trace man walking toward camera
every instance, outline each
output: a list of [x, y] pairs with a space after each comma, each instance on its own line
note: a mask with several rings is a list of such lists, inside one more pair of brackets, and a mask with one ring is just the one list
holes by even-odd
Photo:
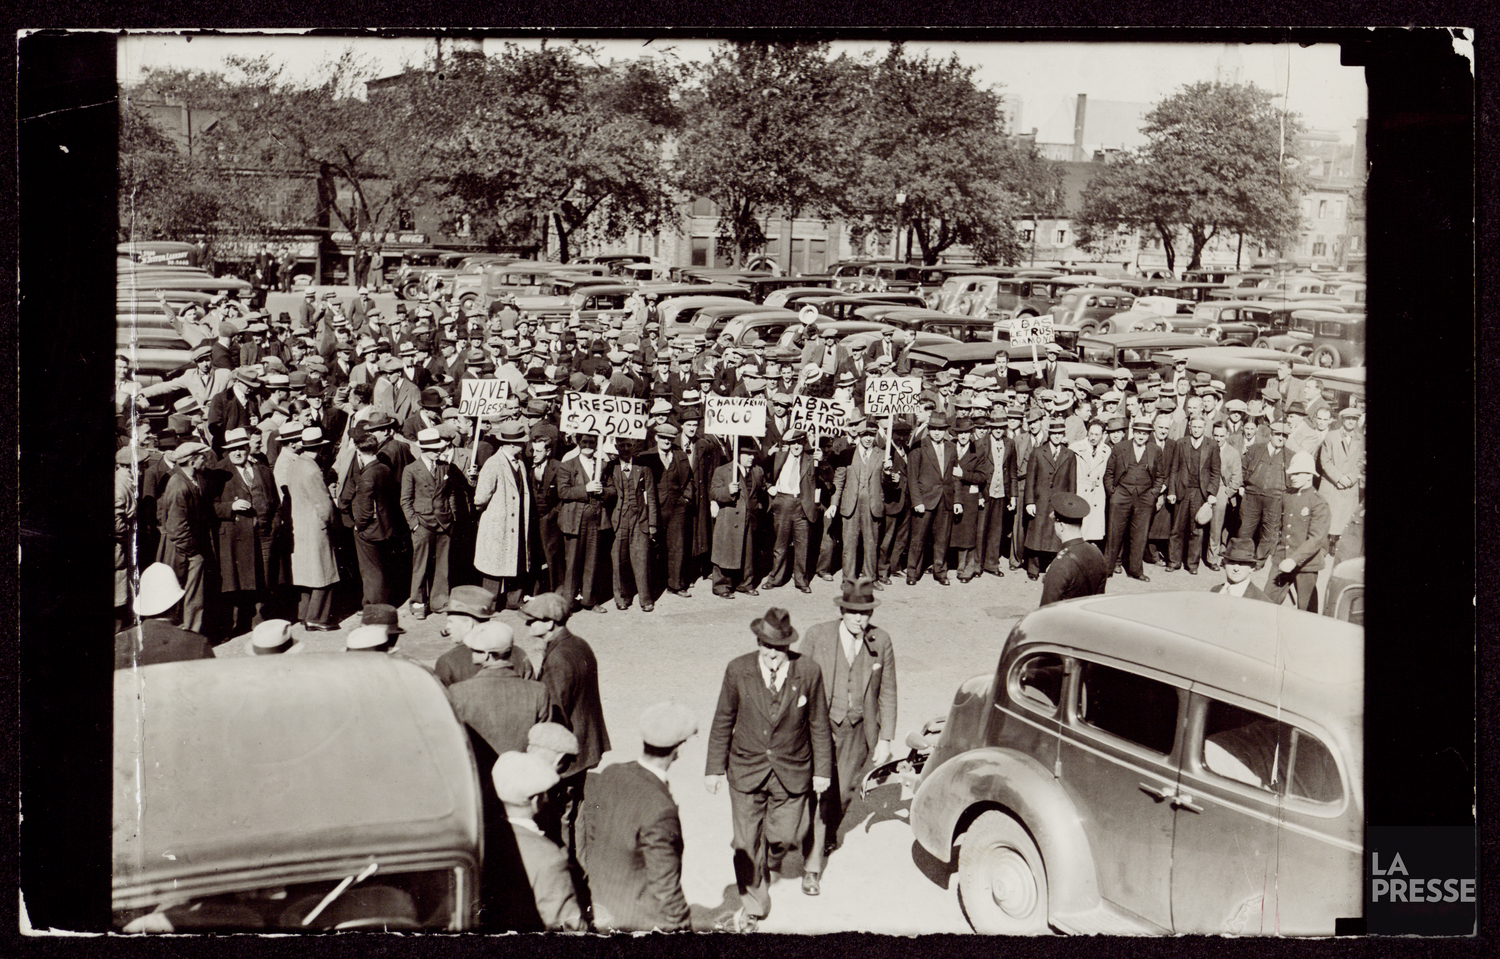
[[705, 776], [706, 789], [715, 794], [728, 781], [733, 821], [734, 868], [742, 906], [723, 923], [734, 931], [751, 932], [769, 912], [769, 873], [780, 869], [783, 858], [802, 841], [802, 824], [810, 796], [827, 791], [834, 771], [827, 705], [820, 668], [807, 657], [795, 657], [789, 650], [798, 638], [786, 609], [772, 608], [750, 625], [760, 648], [734, 659], [727, 667], [709, 740]]

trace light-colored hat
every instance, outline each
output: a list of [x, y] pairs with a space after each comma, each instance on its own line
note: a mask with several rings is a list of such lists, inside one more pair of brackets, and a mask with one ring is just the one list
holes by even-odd
[[346, 640], [346, 650], [364, 650], [381, 649], [392, 643], [392, 635], [385, 625], [373, 624], [375, 625], [362, 625], [352, 630]]
[[552, 750], [567, 755], [577, 755], [580, 748], [577, 737], [563, 725], [551, 722], [542, 722], [534, 725], [528, 730], [527, 737], [528, 749], [534, 747]]
[[560, 777], [552, 766], [534, 754], [511, 751], [499, 755], [492, 769], [492, 777], [497, 794], [502, 802], [514, 805], [523, 805], [533, 797], [545, 793], [560, 781]]
[[185, 594], [171, 566], [159, 562], [151, 565], [141, 575], [138, 592], [133, 604], [134, 612], [143, 617], [157, 616], [173, 607]]
[[466, 634], [463, 640], [464, 645], [477, 652], [508, 653], [513, 645], [513, 629], [507, 624], [497, 620], [491, 620], [477, 625]]
[[303, 648], [301, 643], [293, 639], [291, 633], [292, 623], [283, 619], [273, 619], [264, 621], [253, 629], [251, 636], [251, 642], [247, 648], [247, 655], [268, 655], [300, 652]]
[[661, 702], [645, 708], [640, 717], [640, 726], [644, 742], [649, 746], [659, 749], [672, 749], [698, 733], [698, 723], [692, 711], [685, 706], [674, 702]]

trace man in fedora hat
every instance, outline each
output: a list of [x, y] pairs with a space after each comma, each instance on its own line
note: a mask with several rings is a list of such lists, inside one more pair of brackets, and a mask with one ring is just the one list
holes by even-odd
[[233, 635], [249, 631], [264, 615], [264, 607], [274, 584], [271, 579], [273, 534], [280, 508], [280, 496], [270, 468], [249, 459], [250, 437], [244, 428], [236, 428], [225, 434], [224, 455], [219, 468], [210, 474], [209, 496], [217, 519], [220, 590], [234, 607]]
[[183, 590], [181, 625], [190, 632], [203, 633], [212, 572], [207, 561], [212, 555], [213, 514], [204, 496], [204, 474], [211, 450], [203, 443], [187, 442], [178, 446], [171, 457], [174, 468], [156, 505], [161, 536], [155, 560], [168, 565]]
[[1040, 605], [1044, 607], [1057, 601], [1103, 593], [1109, 572], [1104, 556], [1095, 544], [1082, 539], [1082, 524], [1091, 507], [1081, 496], [1071, 492], [1053, 493], [1051, 501], [1054, 519], [1054, 532], [1061, 545], [1046, 573]]
[[228, 430], [239, 428], [250, 428], [258, 426], [259, 418], [255, 411], [254, 395], [262, 386], [260, 379], [254, 368], [235, 370], [228, 388], [214, 395], [208, 407], [206, 422], [216, 453], [222, 451], [223, 437]]
[[801, 843], [804, 814], [810, 795], [825, 793], [832, 779], [834, 766], [828, 719], [828, 703], [819, 666], [809, 658], [793, 656], [790, 651], [798, 636], [785, 609], [772, 608], [750, 624], [759, 649], [733, 659], [727, 667], [709, 739], [705, 775], [705, 787], [714, 795], [728, 781], [733, 823], [734, 870], [742, 906], [727, 922], [737, 931], [753, 931], [769, 910], [769, 872], [779, 871], [784, 857]]
[[579, 820], [578, 857], [587, 877], [597, 931], [674, 931], [690, 929], [690, 911], [681, 887], [683, 835], [677, 806], [668, 787], [667, 772], [679, 756], [681, 745], [698, 732], [698, 723], [691, 710], [677, 703], [661, 702], [647, 708], [639, 717], [644, 749], [636, 763], [615, 763], [591, 778]]
[[1232, 538], [1223, 556], [1224, 582], [1213, 587], [1212, 592], [1271, 602], [1270, 597], [1262, 590], [1250, 581], [1250, 577], [1256, 566], [1256, 559], [1253, 541], [1247, 538]]
[[292, 531], [290, 565], [291, 584], [300, 592], [297, 617], [308, 630], [334, 631], [338, 628], [332, 621], [332, 588], [340, 579], [334, 556], [330, 531], [336, 522], [334, 505], [316, 459], [327, 442], [320, 427], [307, 427], [302, 433], [295, 457], [279, 457], [273, 472], [275, 482], [289, 500]]
[[441, 455], [448, 443], [439, 429], [429, 428], [418, 432], [419, 454], [402, 474], [400, 504], [411, 533], [412, 551], [412, 575], [410, 593], [410, 610], [417, 620], [425, 619], [429, 608], [440, 609], [447, 601], [449, 590], [449, 556], [452, 537], [462, 506], [461, 496], [466, 487], [465, 480]]
[[809, 626], [800, 645], [800, 656], [818, 665], [828, 706], [829, 725], [834, 753], [834, 776], [830, 790], [815, 799], [810, 836], [804, 844], [806, 855], [802, 888], [807, 895], [818, 895], [824, 863], [836, 842], [836, 833], [867, 763], [877, 766], [891, 758], [897, 718], [897, 683], [895, 657], [889, 634], [870, 623], [872, 611], [881, 603], [874, 596], [874, 579], [844, 580], [842, 594], [833, 601], [840, 610], [840, 619]]
[[117, 633], [115, 637], [115, 669], [125, 669], [165, 662], [214, 658], [214, 653], [206, 638], [196, 631], [177, 627], [170, 621], [170, 614], [185, 594], [171, 567], [161, 563], [154, 563], [142, 573], [133, 607], [135, 613], [142, 618], [140, 623]]
[[934, 580], [947, 587], [947, 558], [954, 508], [954, 481], [962, 478], [955, 445], [948, 439], [949, 419], [944, 413], [933, 413], [928, 421], [926, 434], [911, 448], [907, 460], [907, 483], [912, 509], [916, 516], [907, 553], [907, 585], [915, 585], [921, 575], [923, 550], [930, 544]]

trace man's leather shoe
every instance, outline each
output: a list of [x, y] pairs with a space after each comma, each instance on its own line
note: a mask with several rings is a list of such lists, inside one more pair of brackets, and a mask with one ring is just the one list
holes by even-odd
[[801, 882], [801, 889], [804, 894], [810, 896], [816, 896], [820, 895], [820, 880], [818, 874], [813, 872], [804, 872]]
[[1131, 578], [1136, 579], [1142, 582], [1150, 582], [1150, 577], [1143, 572], [1139, 575], [1131, 575]]
[[797, 590], [803, 593], [811, 593], [810, 586], [803, 584], [795, 586]]

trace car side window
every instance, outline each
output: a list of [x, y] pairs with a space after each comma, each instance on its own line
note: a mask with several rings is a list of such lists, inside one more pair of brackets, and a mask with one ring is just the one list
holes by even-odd
[[1328, 749], [1313, 735], [1297, 727], [1248, 710], [1211, 700], [1205, 721], [1202, 763], [1210, 773], [1280, 795], [1287, 795], [1316, 802], [1333, 803], [1342, 799], [1343, 791], [1336, 763]]
[[1013, 688], [1017, 701], [1030, 709], [1053, 717], [1057, 714], [1061, 703], [1066, 672], [1066, 663], [1062, 656], [1054, 653], [1040, 653], [1021, 660], [1012, 668]]
[[1078, 714], [1083, 723], [1162, 755], [1172, 753], [1177, 723], [1179, 696], [1176, 688], [1162, 682], [1101, 664], [1084, 662], [1081, 669]]

